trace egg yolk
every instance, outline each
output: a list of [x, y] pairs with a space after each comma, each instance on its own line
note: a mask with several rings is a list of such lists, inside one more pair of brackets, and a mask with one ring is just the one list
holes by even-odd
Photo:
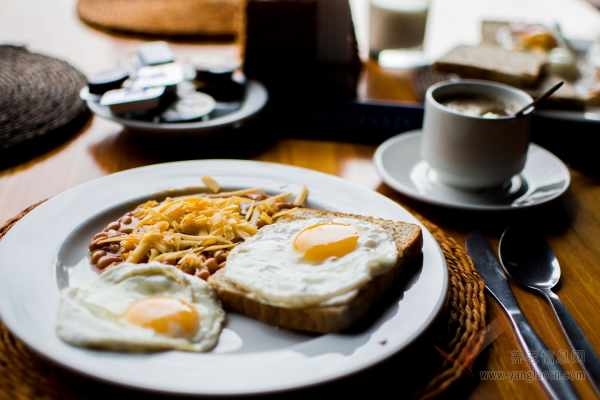
[[357, 246], [359, 235], [358, 229], [351, 225], [343, 224], [333, 222], [329, 222], [308, 227], [298, 234], [294, 242], [294, 246], [296, 250], [304, 254], [305, 260], [318, 262], [323, 261], [331, 257], [342, 257], [352, 252]]
[[135, 302], [128, 308], [124, 314], [124, 318], [131, 323], [142, 327], [151, 329], [160, 334], [175, 338], [194, 335], [197, 331], [199, 326], [200, 317], [196, 309], [186, 302], [177, 298], [169, 297], [152, 297]]

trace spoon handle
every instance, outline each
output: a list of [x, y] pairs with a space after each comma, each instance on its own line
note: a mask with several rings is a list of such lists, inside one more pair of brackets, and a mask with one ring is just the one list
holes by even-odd
[[565, 83], [561, 81], [557, 84], [548, 90], [537, 98], [531, 103], [530, 103], [518, 111], [518, 112], [513, 116], [518, 117], [524, 114], [524, 112], [534, 107], [540, 102], [544, 100], [554, 93], [557, 90]]
[[564, 304], [555, 293], [548, 289], [542, 291], [551, 304], [561, 326], [571, 346], [575, 350], [579, 350], [583, 351], [584, 357], [583, 362], [580, 362], [594, 386], [597, 392], [600, 392], [600, 360], [587, 338], [573, 317]]

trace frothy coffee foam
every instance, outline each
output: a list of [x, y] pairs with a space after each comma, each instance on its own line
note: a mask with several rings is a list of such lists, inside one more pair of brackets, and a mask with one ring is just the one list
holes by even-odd
[[511, 100], [504, 98], [494, 98], [482, 95], [468, 94], [461, 94], [457, 95], [445, 96], [437, 101], [450, 110], [464, 115], [487, 118], [497, 118], [511, 116], [517, 112], [519, 107], [517, 103]]

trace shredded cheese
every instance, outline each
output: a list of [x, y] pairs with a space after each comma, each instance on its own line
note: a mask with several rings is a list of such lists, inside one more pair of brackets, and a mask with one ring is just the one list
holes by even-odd
[[202, 177], [202, 179], [203, 182], [206, 186], [208, 188], [213, 192], [216, 193], [220, 191], [220, 186], [213, 178], [206, 176]]
[[[298, 207], [281, 211], [275, 204], [291, 196], [291, 192], [283, 193], [258, 201], [240, 196], [259, 193], [262, 188], [256, 188], [220, 193], [220, 185], [211, 177], [201, 177], [204, 184], [214, 193], [174, 200], [167, 198], [164, 202], [149, 201], [139, 206], [134, 216], [139, 221], [133, 229], [131, 234], [107, 238], [98, 243], [106, 243], [119, 242], [128, 251], [122, 254], [127, 262], [135, 263], [147, 261], [169, 262], [181, 268], [185, 265], [201, 268], [206, 257], [202, 254], [220, 250], [229, 251], [242, 241], [256, 234], [259, 226], [272, 224], [280, 217], [295, 211]], [[294, 205], [300, 205], [305, 199], [308, 192], [304, 187], [294, 200]]]

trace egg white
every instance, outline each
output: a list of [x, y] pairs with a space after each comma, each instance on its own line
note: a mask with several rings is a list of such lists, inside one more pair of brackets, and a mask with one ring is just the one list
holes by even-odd
[[[186, 274], [175, 267], [156, 262], [145, 264], [134, 264], [124, 263], [108, 269], [96, 280], [88, 282], [79, 287], [71, 287], [63, 289], [58, 314], [57, 333], [62, 340], [76, 346], [132, 352], [142, 352], [172, 349], [199, 352], [208, 351], [216, 345], [225, 318], [225, 314], [213, 289], [202, 279]], [[186, 302], [196, 309], [200, 317], [200, 327], [195, 335], [189, 338], [173, 338], [156, 333], [154, 330], [129, 323], [122, 318], [123, 313], [136, 301], [156, 296], [165, 296], [177, 298]]]
[[[351, 298], [363, 284], [393, 267], [397, 263], [398, 251], [391, 235], [378, 225], [353, 218], [330, 218], [325, 217], [291, 221], [265, 226], [254, 236], [249, 238], [230, 252], [223, 273], [223, 277], [259, 301], [283, 307], [303, 307], [321, 304], [329, 304], [339, 298]], [[321, 263], [312, 263], [305, 260], [304, 255], [295, 249], [293, 243], [296, 236], [306, 228], [327, 222], [333, 222], [352, 225], [359, 230], [359, 237], [356, 249], [343, 257], [328, 259]]]

